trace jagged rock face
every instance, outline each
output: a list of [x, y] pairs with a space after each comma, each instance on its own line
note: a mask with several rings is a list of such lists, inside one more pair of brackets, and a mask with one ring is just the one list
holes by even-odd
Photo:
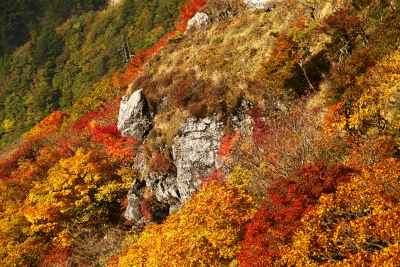
[[[147, 187], [155, 200], [163, 207], [167, 207], [170, 213], [175, 210], [178, 210], [181, 204], [186, 202], [197, 190], [200, 182], [199, 177], [211, 173], [213, 169], [219, 167], [219, 162], [216, 160], [221, 140], [223, 136], [222, 132], [224, 127], [223, 123], [217, 121], [217, 116], [202, 119], [190, 118], [180, 126], [180, 134], [173, 139], [172, 149], [173, 163], [176, 168], [176, 175], [169, 172], [153, 173], [145, 174], [141, 180], [136, 179], [134, 180], [128, 193], [128, 204], [125, 214], [126, 219], [136, 221], [136, 224], [144, 224], [144, 219], [141, 211], [141, 202], [144, 197], [144, 189]], [[125, 96], [121, 102], [118, 124], [118, 128], [124, 136], [137, 139], [142, 139], [152, 126], [152, 118], [149, 112], [146, 100], [141, 90], [137, 90], [129, 97]], [[144, 175], [146, 164], [141, 151], [139, 151], [135, 162], [135, 168]], [[163, 216], [167, 216], [163, 210]]]
[[149, 211], [151, 215], [151, 221], [146, 221], [141, 211], [142, 209], [141, 205], [144, 198], [144, 192], [146, 187], [150, 187], [146, 183], [145, 179], [140, 180], [135, 178], [128, 192], [128, 204], [124, 216], [126, 220], [135, 221], [136, 227], [139, 229], [143, 227], [147, 223], [154, 222], [161, 223], [167, 217], [170, 212], [170, 204], [167, 202], [163, 202], [153, 198], [148, 202], [151, 202]]
[[182, 134], [174, 138], [172, 149], [174, 162], [177, 172], [176, 182], [181, 201], [186, 202], [193, 194], [197, 189], [200, 181], [197, 179], [199, 176], [208, 174], [219, 164], [216, 160], [220, 144], [220, 141], [223, 136], [222, 132], [223, 128], [223, 124], [217, 121], [216, 117], [211, 118], [199, 119], [190, 118], [186, 123], [181, 125]]
[[146, 181], [146, 186], [150, 189], [151, 195], [153, 195], [159, 202], [168, 204], [170, 213], [175, 210], [179, 210], [181, 204], [180, 195], [178, 188], [177, 177], [168, 173], [150, 173], [142, 178]]
[[214, 168], [218, 167], [218, 160], [216, 160], [222, 136], [223, 124], [217, 121], [216, 117], [200, 119], [189, 118], [187, 122], [181, 125], [181, 134], [174, 138], [172, 148], [173, 158], [173, 162], [176, 168], [176, 176], [169, 173], [150, 173], [144, 177], [147, 186], [158, 201], [169, 204], [170, 212], [179, 209], [180, 205], [188, 200], [198, 188], [199, 182], [199, 176], [209, 174]]
[[143, 94], [142, 89], [141, 89], [134, 92], [130, 97], [126, 96], [123, 97], [120, 106], [118, 122], [117, 126], [123, 137], [129, 137], [134, 139], [141, 140], [152, 126], [152, 117], [149, 110], [147, 102]]
[[140, 211], [140, 202], [144, 198], [143, 193], [144, 188], [147, 187], [151, 193], [160, 203], [166, 203], [169, 207], [169, 212], [179, 210], [181, 204], [186, 202], [198, 188], [200, 176], [211, 173], [214, 168], [219, 168], [219, 161], [216, 160], [220, 144], [220, 141], [223, 136], [222, 132], [224, 125], [217, 121], [216, 117], [200, 119], [191, 118], [185, 123], [181, 124], [181, 134], [174, 138], [172, 147], [173, 157], [173, 162], [176, 167], [176, 176], [169, 173], [150, 173], [144, 176], [141, 181], [136, 179], [132, 184], [128, 194], [128, 204], [125, 215], [125, 219], [134, 220], [140, 223], [144, 222], [143, 217]]

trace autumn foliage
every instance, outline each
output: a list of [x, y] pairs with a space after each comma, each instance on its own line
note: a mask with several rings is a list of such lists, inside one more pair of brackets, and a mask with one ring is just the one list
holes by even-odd
[[0, 264], [7, 266], [21, 266], [58, 264], [62, 265], [72, 261], [75, 253], [71, 248], [75, 242], [75, 233], [86, 228], [106, 223], [117, 223], [120, 219], [119, 209], [131, 181], [137, 175], [135, 171], [129, 168], [134, 159], [132, 151], [135, 140], [121, 137], [115, 125], [115, 117], [112, 113], [117, 110], [112, 107], [104, 107], [99, 110], [89, 113], [76, 122], [69, 122], [62, 131], [62, 125], [69, 115], [61, 112], [54, 112], [25, 135], [26, 141], [0, 161], [1, 187], [3, 191], [1, 208], [0, 233], [3, 237], [0, 246]]
[[[5, 192], [2, 196], [0, 223], [1, 227], [0, 234], [3, 238], [0, 245], [0, 265], [9, 266], [32, 266], [40, 264], [46, 266], [53, 264], [65, 265], [73, 260], [75, 252], [71, 249], [77, 241], [75, 233], [96, 225], [118, 223], [120, 219], [120, 206], [126, 196], [130, 183], [138, 174], [131, 168], [134, 160], [133, 150], [137, 141], [122, 137], [115, 124], [118, 111], [118, 104], [121, 98], [115, 86], [125, 86], [135, 79], [144, 64], [167, 43], [169, 38], [177, 33], [173, 32], [163, 37], [156, 45], [146, 50], [139, 50], [126, 67], [125, 71], [119, 73], [112, 79], [105, 77], [95, 85], [92, 93], [76, 102], [72, 114], [68, 114], [57, 111], [48, 116], [24, 135], [25, 143], [17, 147], [1, 158], [0, 165], [1, 188]], [[189, 2], [182, 7], [180, 27], [185, 27], [186, 22], [207, 2]], [[157, 154], [154, 161], [159, 171], [173, 171], [173, 167], [161, 154]], [[149, 209], [155, 208], [158, 204], [148, 198]]]
[[318, 162], [305, 167], [301, 169], [291, 177], [282, 178], [269, 187], [267, 191], [267, 199], [260, 210], [258, 210], [251, 222], [247, 226], [247, 231], [243, 241], [241, 243], [241, 251], [238, 256], [241, 266], [273, 266], [282, 255], [282, 246], [290, 243], [291, 237], [297, 229], [301, 229], [302, 224], [301, 219], [306, 213], [312, 209], [322, 194], [327, 194], [335, 192], [337, 184], [349, 181], [349, 175], [353, 170], [342, 165], [333, 165], [328, 167], [322, 162]]
[[316, 33], [318, 34], [323, 33], [330, 35], [346, 44], [352, 43], [357, 36], [361, 34], [364, 39], [365, 35], [363, 27], [364, 26], [364, 22], [362, 18], [356, 15], [351, 15], [350, 12], [351, 12], [349, 8], [345, 9], [339, 9], [328, 16], [323, 20]]
[[246, 223], [253, 215], [253, 202], [251, 197], [247, 195], [241, 190], [216, 181], [214, 181], [204, 186], [183, 208], [179, 213], [169, 216], [163, 224], [148, 226], [135, 243], [125, 248], [120, 257], [113, 262], [110, 266], [227, 266], [235, 260], [235, 255], [240, 248], [238, 241], [244, 236]]
[[167, 33], [164, 37], [159, 40], [154, 46], [146, 50], [140, 49], [125, 66], [125, 71], [119, 75], [114, 79], [115, 85], [121, 87], [126, 86], [130, 83], [136, 78], [139, 73], [142, 66], [155, 54], [162, 48], [168, 44], [169, 38], [184, 33], [186, 29], [187, 23], [207, 2], [207, 0], [188, 0], [183, 6], [179, 7], [180, 12], [179, 19], [176, 23], [176, 31]]
[[[62, 97], [64, 102], [74, 101], [73, 108], [51, 113], [24, 135], [24, 140], [0, 154], [0, 266], [7, 266], [243, 266], [400, 266], [399, 206], [400, 174], [399, 150], [400, 140], [400, 52], [380, 48], [398, 33], [396, 17], [400, 8], [398, 3], [363, 1], [363, 10], [359, 10], [360, 1], [321, 2], [317, 5], [296, 1], [282, 2], [268, 12], [243, 9], [240, 14], [231, 13], [228, 19], [199, 31], [184, 34], [187, 23], [208, 1], [191, 0], [181, 7], [175, 31], [165, 35], [151, 48], [136, 51], [124, 68], [100, 79], [94, 79], [91, 93], [85, 91], [79, 99], [68, 98], [69, 79], [45, 67], [39, 69], [43, 97]], [[147, 165], [143, 173], [173, 180], [177, 175], [171, 148], [177, 135], [185, 135], [180, 127], [189, 117], [203, 118], [213, 115], [225, 126], [217, 155], [212, 155], [216, 168], [212, 170], [205, 166], [208, 175], [196, 177], [197, 192], [186, 202], [168, 195], [168, 204], [160, 201], [153, 193], [153, 188], [143, 187], [149, 177], [142, 178], [136, 169], [136, 155], [142, 151]], [[142, 142], [121, 136], [116, 125], [121, 98], [140, 88], [144, 91], [155, 120], [141, 149]], [[141, 183], [136, 200], [144, 220], [125, 222], [121, 215], [128, 202], [127, 193], [134, 178]], [[51, 96], [46, 75], [55, 76], [63, 85]], [[20, 121], [6, 119], [0, 128], [2, 135], [7, 135]], [[56, 59], [57, 68], [64, 64], [73, 71], [76, 58]], [[37, 104], [34, 99], [24, 99], [23, 107], [30, 111]], [[165, 24], [153, 23], [154, 33], [164, 32]], [[8, 97], [0, 105], [10, 107], [19, 103]], [[70, 24], [70, 28], [80, 32], [81, 23]], [[127, 35], [131, 38], [137, 28], [131, 27]], [[108, 66], [99, 62], [99, 69], [108, 71]], [[391, 41], [389, 48], [398, 46], [397, 41]], [[7, 70], [0, 73], [7, 80]], [[110, 49], [105, 45], [98, 45], [104, 50]], [[128, 86], [128, 92], [120, 91]]]
[[303, 220], [304, 228], [295, 234], [291, 245], [287, 247], [282, 261], [290, 265], [294, 263], [302, 265], [337, 266], [359, 266], [366, 263], [372, 263], [376, 266], [383, 265], [395, 266], [399, 264], [398, 249], [399, 238], [398, 231], [398, 207], [399, 165], [398, 160], [389, 159], [383, 161], [375, 166], [364, 168], [360, 174], [353, 176], [350, 182], [339, 187], [336, 193], [323, 196], [315, 209], [305, 216]]
[[302, 54], [296, 51], [295, 45], [291, 37], [287, 33], [283, 32], [276, 39], [270, 55], [267, 61], [263, 63], [262, 68], [260, 72], [260, 76], [265, 79], [270, 90], [276, 93], [288, 93], [298, 89], [299, 85], [300, 68], [298, 64], [302, 59]]
[[57, 111], [55, 111], [44, 119], [29, 131], [28, 133], [24, 134], [24, 139], [27, 140], [38, 136], [44, 134], [51, 134], [56, 132], [59, 131], [65, 118], [69, 118], [70, 117], [68, 114]]

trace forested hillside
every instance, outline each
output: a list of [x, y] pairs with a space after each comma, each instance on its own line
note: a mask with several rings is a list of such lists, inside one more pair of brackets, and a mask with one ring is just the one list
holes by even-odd
[[105, 1], [22, 1], [21, 6], [14, 1], [2, 1], [2, 14], [0, 20], [6, 22], [1, 24], [1, 28], [0, 73], [0, 148], [4, 148], [56, 109], [71, 112], [72, 105], [91, 93], [104, 76], [111, 78], [137, 51], [151, 47], [168, 32], [174, 29], [174, 22], [179, 13], [178, 7], [184, 0], [158, 1], [160, 0], [140, 2], [131, 0], [123, 2], [116, 6], [108, 8]]
[[[137, 1], [125, 0], [111, 8], [99, 2], [84, 5], [77, 2], [58, 16], [56, 3], [28, 9], [35, 14], [35, 19], [18, 9], [19, 18], [3, 11], [1, 19], [20, 18], [13, 27], [30, 30], [24, 35], [13, 38], [2, 28], [2, 34], [10, 37], [1, 43], [0, 86], [1, 151], [0, 156], [0, 266], [362, 266], [400, 266], [400, 194], [400, 160], [399, 156], [400, 106], [399, 90], [400, 76], [400, 4], [392, 1], [304, 1], [300, 0], [266, 1], [264, 6], [241, 0]], [[156, 177], [161, 187], [178, 177], [176, 153], [177, 139], [188, 133], [183, 124], [215, 120], [214, 124], [222, 125], [218, 154], [211, 157], [217, 167], [206, 175], [191, 177], [199, 187], [188, 201], [178, 193], [167, 196], [168, 202], [162, 201], [148, 181], [149, 177]], [[117, 127], [121, 99], [130, 99], [140, 88], [152, 121], [142, 140], [123, 137]], [[139, 205], [135, 212], [144, 218], [142, 222], [122, 218], [130, 204], [126, 194], [137, 189]], [[170, 203], [178, 203], [178, 209], [171, 209]]]

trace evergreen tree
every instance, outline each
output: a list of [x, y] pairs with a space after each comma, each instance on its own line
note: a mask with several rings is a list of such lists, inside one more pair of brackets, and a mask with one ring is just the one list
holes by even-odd
[[64, 45], [63, 41], [60, 36], [56, 33], [48, 26], [42, 33], [39, 37], [35, 46], [35, 49], [32, 56], [33, 60], [33, 65], [38, 66], [42, 65], [49, 61], [54, 61], [57, 56], [62, 52]]

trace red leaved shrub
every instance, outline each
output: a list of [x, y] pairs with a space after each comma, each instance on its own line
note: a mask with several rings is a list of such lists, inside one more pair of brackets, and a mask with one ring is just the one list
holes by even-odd
[[206, 4], [208, 0], [188, 0], [183, 6], [179, 7], [180, 12], [179, 16], [180, 20], [176, 25], [176, 29], [182, 33], [184, 33], [186, 29], [187, 22]]
[[317, 30], [316, 33], [321, 34], [319, 33], [324, 33], [345, 42], [353, 42], [358, 35], [366, 35], [363, 31], [363, 27], [365, 23], [360, 16], [352, 16], [350, 13], [350, 9], [338, 9], [322, 21], [322, 23]]
[[253, 266], [272, 266], [275, 260], [279, 259], [280, 253], [280, 246], [288, 244], [293, 233], [301, 227], [301, 219], [316, 203], [319, 197], [323, 194], [334, 193], [338, 184], [349, 181], [350, 175], [354, 170], [338, 163], [328, 167], [321, 161], [300, 169], [297, 173], [290, 177], [285, 177], [280, 179], [267, 189], [267, 199], [264, 204], [264, 207], [257, 212], [252, 220], [247, 226], [247, 231], [244, 239], [241, 243], [241, 252], [237, 255], [242, 267]]
[[63, 246], [59, 244], [51, 249], [44, 259], [38, 266], [39, 267], [64, 267], [71, 266], [71, 254], [72, 256], [71, 249], [68, 247], [63, 247]]
[[229, 134], [223, 137], [221, 141], [220, 150], [219, 148], [219, 153], [224, 163], [227, 163], [232, 161], [231, 156], [231, 152], [233, 151], [234, 147], [234, 145], [239, 136], [239, 131], [238, 131], [234, 134]]
[[143, 216], [144, 216], [145, 222], [147, 225], [151, 220], [152, 216], [151, 215], [150, 207], [151, 203], [153, 200], [152, 196], [150, 196], [143, 199], [142, 199], [140, 207], [140, 210]]
[[226, 182], [226, 176], [224, 171], [220, 169], [217, 169], [213, 171], [214, 172], [208, 175], [202, 176], [201, 175], [201, 179], [200, 188], [201, 188], [205, 185], [215, 181], [222, 183]]
[[167, 159], [164, 155], [161, 150], [157, 150], [155, 153], [155, 154], [149, 164], [149, 168], [150, 172], [158, 173], [171, 171], [174, 172], [175, 168]]

